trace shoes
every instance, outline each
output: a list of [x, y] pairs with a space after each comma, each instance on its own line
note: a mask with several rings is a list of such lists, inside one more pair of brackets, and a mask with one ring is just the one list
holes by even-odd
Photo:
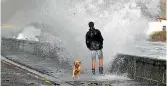
[[94, 76], [95, 74], [95, 69], [92, 69], [92, 72]]
[[[99, 74], [103, 74], [103, 67], [99, 67]], [[95, 69], [92, 69], [92, 74], [95, 75]]]
[[103, 74], [103, 67], [99, 67], [99, 74]]

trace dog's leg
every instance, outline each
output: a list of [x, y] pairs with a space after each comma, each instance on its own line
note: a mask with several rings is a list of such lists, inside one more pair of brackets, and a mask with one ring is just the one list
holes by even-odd
[[75, 74], [74, 76], [75, 71], [75, 67], [73, 67], [72, 76], [73, 80], [75, 78]]
[[77, 77], [77, 80], [79, 80], [79, 74], [75, 77]]
[[80, 70], [78, 73], [78, 81], [80, 78]]

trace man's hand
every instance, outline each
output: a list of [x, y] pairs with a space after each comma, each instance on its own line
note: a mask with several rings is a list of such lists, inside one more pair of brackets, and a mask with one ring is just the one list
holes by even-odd
[[87, 48], [90, 48], [90, 41], [86, 41]]

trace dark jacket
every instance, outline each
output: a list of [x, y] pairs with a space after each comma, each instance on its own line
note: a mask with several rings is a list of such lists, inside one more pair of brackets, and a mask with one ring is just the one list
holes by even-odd
[[97, 29], [89, 29], [89, 30], [86, 35], [86, 42], [87, 48], [89, 48], [91, 50], [101, 50], [103, 47], [103, 38], [100, 31]]

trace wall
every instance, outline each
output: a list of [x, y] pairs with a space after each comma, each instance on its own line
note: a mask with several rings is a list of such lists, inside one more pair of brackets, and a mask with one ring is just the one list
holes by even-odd
[[166, 60], [155, 59], [147, 57], [143, 57], [131, 55], [119, 54], [116, 57], [116, 58], [113, 64], [112, 63], [112, 67], [110, 71], [111, 72], [115, 74], [124, 74], [126, 73], [131, 79], [135, 79], [141, 82], [147, 82], [148, 84], [161, 85], [166, 85]]
[[30, 53], [41, 56], [55, 57], [59, 56], [57, 54], [57, 52], [60, 48], [59, 47], [55, 47], [53, 48], [50, 43], [44, 43], [33, 41], [21, 40], [10, 38], [2, 38], [1, 44], [2, 50], [2, 51], [6, 50], [17, 51], [21, 50], [22, 51]]

